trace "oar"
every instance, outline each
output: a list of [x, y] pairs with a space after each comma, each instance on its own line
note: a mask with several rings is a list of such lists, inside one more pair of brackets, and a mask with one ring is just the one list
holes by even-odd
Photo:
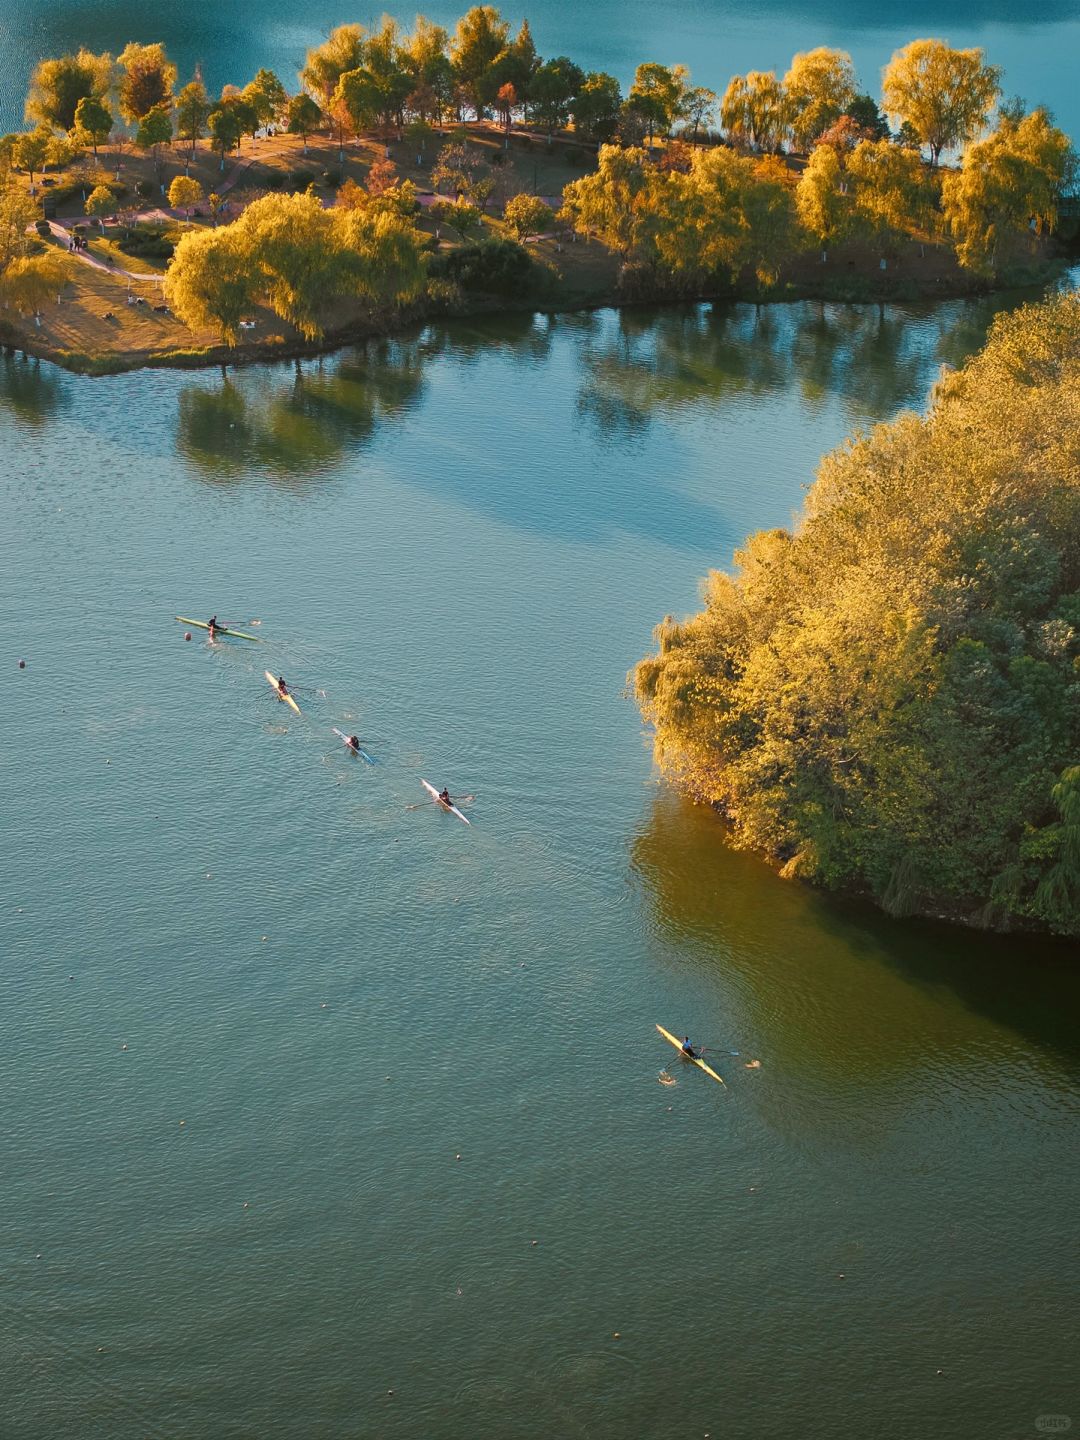
[[287, 682], [288, 688], [291, 693], [314, 695], [321, 698], [327, 698], [327, 692], [323, 689], [306, 686], [294, 685]]

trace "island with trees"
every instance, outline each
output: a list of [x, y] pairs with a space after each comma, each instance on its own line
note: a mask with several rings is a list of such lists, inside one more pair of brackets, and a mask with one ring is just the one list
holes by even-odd
[[667, 618], [657, 629], [658, 652], [638, 664], [632, 680], [663, 771], [686, 793], [718, 808], [731, 844], [765, 854], [786, 875], [870, 898], [892, 915], [930, 915], [991, 927], [1080, 935], [1080, 296], [1069, 294], [998, 317], [984, 350], [941, 381], [926, 417], [908, 414], [855, 438], [823, 461], [797, 528], [757, 533], [736, 554], [734, 572], [709, 575], [702, 612], [682, 622]]
[[162, 44], [131, 42], [116, 56], [85, 51], [42, 60], [31, 78], [25, 131], [0, 137], [0, 339], [81, 370], [110, 370], [150, 362], [203, 363], [246, 354], [295, 354], [435, 315], [514, 307], [557, 309], [646, 300], [746, 297], [763, 300], [818, 296], [857, 300], [942, 296], [1047, 280], [1077, 230], [1076, 161], [1070, 142], [1045, 109], [1003, 99], [1000, 71], [978, 51], [920, 38], [896, 52], [884, 69], [879, 99], [861, 90], [849, 55], [824, 46], [795, 56], [787, 72], [735, 75], [721, 94], [693, 82], [687, 68], [642, 62], [626, 95], [616, 77], [537, 52], [527, 21], [515, 30], [493, 6], [475, 6], [450, 32], [420, 16], [408, 34], [387, 16], [374, 28], [345, 23], [308, 52], [294, 91], [268, 69], [211, 97], [199, 73], [182, 83]]

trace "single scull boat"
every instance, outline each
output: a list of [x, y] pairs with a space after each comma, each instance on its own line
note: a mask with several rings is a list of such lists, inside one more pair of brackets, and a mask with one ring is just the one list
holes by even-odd
[[425, 779], [421, 779], [421, 783], [440, 807], [454, 815], [468, 825], [471, 823], [456, 805], [448, 803], [441, 798], [439, 791]]
[[373, 757], [361, 747], [353, 745], [350, 736], [336, 727], [332, 727], [332, 732], [342, 740], [349, 751], [363, 759], [370, 765], [374, 765], [375, 761]]
[[[235, 629], [231, 629], [220, 625], [215, 625], [215, 635], [219, 635], [234, 638], [241, 638], [258, 643], [264, 643], [261, 638]], [[182, 623], [206, 630], [210, 628], [208, 623], [184, 617], [176, 616], [175, 619]]]
[[265, 677], [274, 690], [277, 695], [279, 700], [282, 700], [290, 706], [298, 716], [302, 713], [299, 706], [293, 696], [288, 693], [282, 694], [279, 689], [277, 679], [270, 670], [264, 671]]
[[682, 1046], [682, 1042], [658, 1023], [656, 1028], [662, 1036], [680, 1052], [686, 1060], [723, 1085], [725, 1083], [720, 1075], [701, 1059], [686, 1054]]

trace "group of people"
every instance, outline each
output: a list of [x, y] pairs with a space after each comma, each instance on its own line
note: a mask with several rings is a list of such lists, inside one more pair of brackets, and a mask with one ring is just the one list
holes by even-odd
[[[207, 622], [209, 641], [213, 641], [218, 633], [228, 633], [226, 627], [220, 624], [216, 612]], [[354, 734], [347, 737], [345, 742], [349, 749], [356, 753], [361, 751], [361, 741], [358, 735]], [[280, 697], [285, 698], [290, 694], [288, 685], [280, 674], [276, 679], [276, 688]], [[453, 800], [446, 786], [438, 795], [438, 800], [448, 807], [453, 806]]]

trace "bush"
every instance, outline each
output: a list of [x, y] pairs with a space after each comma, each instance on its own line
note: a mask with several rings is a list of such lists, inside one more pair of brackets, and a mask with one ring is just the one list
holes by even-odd
[[272, 171], [266, 176], [265, 185], [268, 191], [276, 191], [280, 189], [284, 183], [286, 177], [276, 171]]
[[170, 260], [174, 254], [176, 232], [166, 230], [159, 226], [137, 225], [124, 231], [116, 242], [117, 247], [125, 254], [152, 260]]
[[343, 175], [341, 170], [337, 168], [331, 168], [324, 171], [322, 175], [322, 179], [326, 185], [333, 189], [339, 188], [343, 182]]
[[292, 190], [306, 190], [315, 177], [312, 171], [302, 169], [298, 169], [291, 172], [288, 177], [288, 184]]
[[520, 297], [539, 288], [542, 273], [526, 250], [514, 241], [506, 239], [492, 239], [465, 246], [436, 256], [430, 264], [429, 274], [432, 278], [451, 281], [467, 293]]

